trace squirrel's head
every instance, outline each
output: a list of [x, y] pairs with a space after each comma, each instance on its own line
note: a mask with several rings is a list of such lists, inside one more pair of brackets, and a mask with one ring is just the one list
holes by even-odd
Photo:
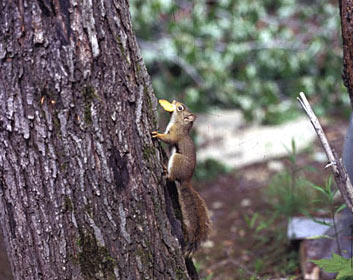
[[193, 124], [193, 123], [196, 119], [196, 115], [190, 112], [187, 106], [180, 102], [176, 101], [175, 100], [171, 103], [165, 100], [159, 100], [159, 102], [163, 108], [171, 114], [171, 121], [172, 121], [179, 124], [183, 127], [188, 131], [190, 130]]

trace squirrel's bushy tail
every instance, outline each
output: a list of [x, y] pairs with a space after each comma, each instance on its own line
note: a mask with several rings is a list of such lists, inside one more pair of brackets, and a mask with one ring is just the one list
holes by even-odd
[[184, 254], [187, 256], [191, 256], [198, 248], [202, 242], [206, 241], [208, 237], [211, 230], [211, 223], [205, 202], [198, 193], [194, 190], [189, 182], [184, 182], [178, 187], [179, 199], [179, 205], [180, 203], [184, 223], [183, 227], [184, 232], [185, 242]]

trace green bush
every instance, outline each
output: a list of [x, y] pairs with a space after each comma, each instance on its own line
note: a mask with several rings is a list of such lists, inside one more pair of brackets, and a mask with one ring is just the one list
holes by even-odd
[[182, 100], [194, 110], [206, 110], [210, 106], [235, 107], [240, 108], [248, 119], [256, 119], [268, 123], [275, 123], [295, 116], [298, 109], [294, 98], [302, 90], [315, 99], [316, 111], [322, 114], [337, 107], [348, 103], [348, 96], [345, 92], [341, 79], [342, 65], [338, 3], [325, 1], [268, 0], [263, 1], [247, 0], [212, 0], [206, 1], [196, 0], [192, 1], [180, 0], [136, 0], [130, 2], [134, 28], [138, 38], [144, 60], [151, 75], [155, 91], [159, 98], [176, 99]]
[[[310, 181], [303, 173], [304, 169], [309, 170], [312, 172], [317, 172], [316, 169], [309, 166], [299, 166], [297, 160], [297, 149], [294, 139], [291, 143], [291, 149], [287, 148], [288, 153], [287, 160], [287, 165], [284, 171], [279, 172], [272, 177], [267, 188], [264, 191], [265, 197], [269, 203], [278, 214], [286, 218], [290, 218], [297, 215], [305, 214], [309, 215], [312, 210], [322, 209], [326, 205], [327, 207], [327, 195], [333, 198], [334, 194], [331, 190], [332, 182], [331, 178], [328, 180], [325, 188], [317, 186]], [[334, 201], [330, 201], [331, 205]]]

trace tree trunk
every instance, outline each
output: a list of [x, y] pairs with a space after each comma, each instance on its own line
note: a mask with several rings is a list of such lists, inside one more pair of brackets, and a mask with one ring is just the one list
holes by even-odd
[[343, 80], [349, 94], [352, 108], [353, 108], [353, 8], [352, 10], [353, 4], [353, 0], [339, 0], [339, 4], [341, 23], [341, 27], [343, 43]]
[[15, 279], [189, 279], [178, 241], [172, 233], [170, 208], [162, 174], [161, 154], [157, 144], [152, 143], [150, 132], [156, 129], [156, 100], [132, 30], [127, 1], [121, 0], [80, 1], [72, 0], [48, 1], [17, 0], [0, 2], [0, 211], [0, 217], [10, 262]]

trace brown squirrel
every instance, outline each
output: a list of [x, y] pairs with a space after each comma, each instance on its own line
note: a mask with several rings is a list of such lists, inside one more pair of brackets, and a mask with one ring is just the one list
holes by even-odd
[[196, 165], [196, 152], [195, 145], [189, 134], [197, 115], [192, 114], [184, 104], [174, 101], [171, 103], [165, 100], [160, 100], [159, 102], [165, 110], [171, 113], [171, 118], [165, 132], [161, 134], [156, 131], [152, 132], [152, 137], [157, 138], [172, 146], [172, 151], [168, 162], [167, 173], [168, 180], [180, 182], [180, 186], [177, 185], [179, 201], [183, 218], [183, 227], [185, 243], [184, 255], [189, 257], [197, 250], [201, 243], [207, 239], [211, 228], [211, 223], [208, 214], [207, 207], [204, 201], [196, 191], [191, 187], [191, 181]]

